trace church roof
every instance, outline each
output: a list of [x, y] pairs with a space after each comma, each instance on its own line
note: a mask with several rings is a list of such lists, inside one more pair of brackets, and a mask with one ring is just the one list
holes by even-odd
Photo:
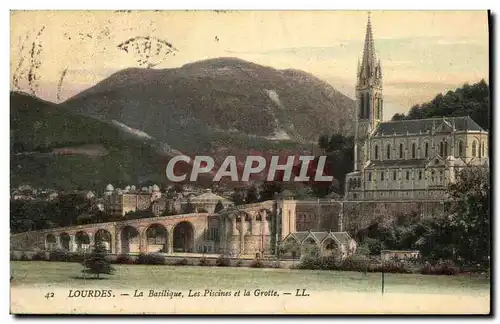
[[320, 242], [322, 242], [325, 237], [328, 236], [328, 232], [311, 232], [312, 235]]
[[348, 244], [351, 239], [352, 239], [348, 233], [346, 232], [331, 232], [331, 235], [335, 237], [341, 244]]
[[423, 134], [436, 132], [451, 133], [455, 128], [455, 131], [485, 131], [477, 123], [468, 116], [462, 117], [442, 117], [425, 119], [405, 120], [383, 122], [378, 125], [373, 136], [390, 135]]
[[332, 232], [326, 231], [318, 232], [303, 231], [299, 232], [290, 233], [285, 239], [286, 240], [288, 236], [292, 236], [296, 237], [299, 243], [303, 243], [307, 237], [313, 237], [317, 242], [322, 243], [327, 237], [331, 237], [333, 239], [337, 241], [341, 244], [346, 244], [352, 239], [347, 232]]

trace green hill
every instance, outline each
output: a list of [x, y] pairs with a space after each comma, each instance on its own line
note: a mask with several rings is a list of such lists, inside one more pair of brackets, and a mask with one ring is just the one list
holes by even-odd
[[395, 114], [391, 120], [412, 119], [422, 119], [436, 117], [470, 116], [475, 121], [486, 130], [490, 130], [490, 93], [488, 84], [483, 79], [481, 81], [472, 85], [465, 84], [454, 91], [448, 91], [445, 95], [439, 94], [431, 101], [420, 105], [416, 105], [411, 108], [407, 115], [401, 114]]
[[22, 184], [30, 184], [37, 187], [72, 189], [80, 188], [99, 189], [111, 182], [119, 184], [124, 183], [152, 181], [161, 182], [164, 178], [163, 171], [164, 157], [157, 153], [148, 142], [137, 139], [114, 126], [89, 117], [77, 115], [59, 106], [22, 93], [12, 92], [10, 98], [11, 130], [10, 128], [11, 141], [10, 178], [12, 188]]

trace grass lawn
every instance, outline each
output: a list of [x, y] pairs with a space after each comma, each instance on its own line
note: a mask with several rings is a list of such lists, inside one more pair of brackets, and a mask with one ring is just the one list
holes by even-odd
[[[370, 273], [366, 274], [355, 272], [278, 269], [231, 268], [221, 267], [130, 265], [114, 265], [116, 272], [104, 280], [89, 280], [77, 279], [81, 274], [82, 266], [77, 263], [43, 262], [35, 261], [10, 261], [12, 279], [11, 284], [21, 287], [56, 287], [60, 288], [80, 286], [84, 288], [93, 287], [119, 289], [137, 288], [172, 289], [184, 290], [193, 289], [205, 289], [209, 284], [212, 289], [220, 289], [259, 288], [265, 289], [302, 288], [315, 291], [381, 292], [381, 273]], [[490, 280], [485, 278], [462, 276], [436, 276], [413, 274], [385, 274], [385, 293], [453, 294], [481, 296], [489, 296]]]

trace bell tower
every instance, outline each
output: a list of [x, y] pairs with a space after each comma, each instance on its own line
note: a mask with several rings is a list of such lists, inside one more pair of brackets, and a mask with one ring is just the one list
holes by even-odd
[[362, 170], [365, 163], [369, 158], [368, 138], [371, 133], [382, 120], [383, 110], [382, 79], [382, 74], [380, 62], [376, 57], [375, 49], [372, 30], [370, 12], [368, 16], [362, 61], [358, 62], [356, 92], [356, 98], [357, 108], [355, 134], [354, 170]]

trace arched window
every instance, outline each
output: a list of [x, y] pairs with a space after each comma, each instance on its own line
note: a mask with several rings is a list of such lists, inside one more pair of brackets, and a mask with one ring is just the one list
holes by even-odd
[[371, 101], [370, 95], [368, 92], [365, 96], [365, 118], [368, 119], [369, 119], [371, 114], [370, 111], [370, 99]]
[[444, 156], [448, 156], [448, 143], [445, 139], [444, 144]]
[[429, 144], [427, 141], [425, 144], [424, 155], [425, 153], [425, 158], [428, 158], [429, 152]]
[[443, 156], [444, 156], [444, 142], [442, 142], [444, 141], [440, 142], [440, 155]]
[[416, 157], [416, 144], [414, 143], [412, 143], [412, 158], [415, 159]]
[[382, 98], [379, 97], [378, 100], [378, 119], [381, 120], [382, 118]]
[[390, 144], [387, 144], [386, 157], [388, 159], [392, 158], [391, 157], [390, 151], [391, 147]]
[[375, 145], [374, 150], [374, 159], [377, 160], [378, 160], [378, 145]]
[[359, 117], [362, 119], [364, 119], [365, 115], [364, 117], [364, 95], [365, 94], [361, 93], [360, 98], [359, 113]]
[[477, 144], [476, 141], [473, 141], [472, 146], [472, 157], [476, 157]]
[[480, 159], [482, 156], [482, 144], [483, 143], [479, 142], [479, 148], [478, 155]]
[[399, 158], [402, 159], [403, 157], [403, 145], [404, 144], [400, 143], [399, 150]]
[[482, 145], [482, 155], [484, 158], [485, 154], [485, 143], [483, 140]]
[[463, 146], [463, 141], [459, 141], [458, 146], [458, 155], [459, 157], [463, 157], [463, 151], [464, 153]]

